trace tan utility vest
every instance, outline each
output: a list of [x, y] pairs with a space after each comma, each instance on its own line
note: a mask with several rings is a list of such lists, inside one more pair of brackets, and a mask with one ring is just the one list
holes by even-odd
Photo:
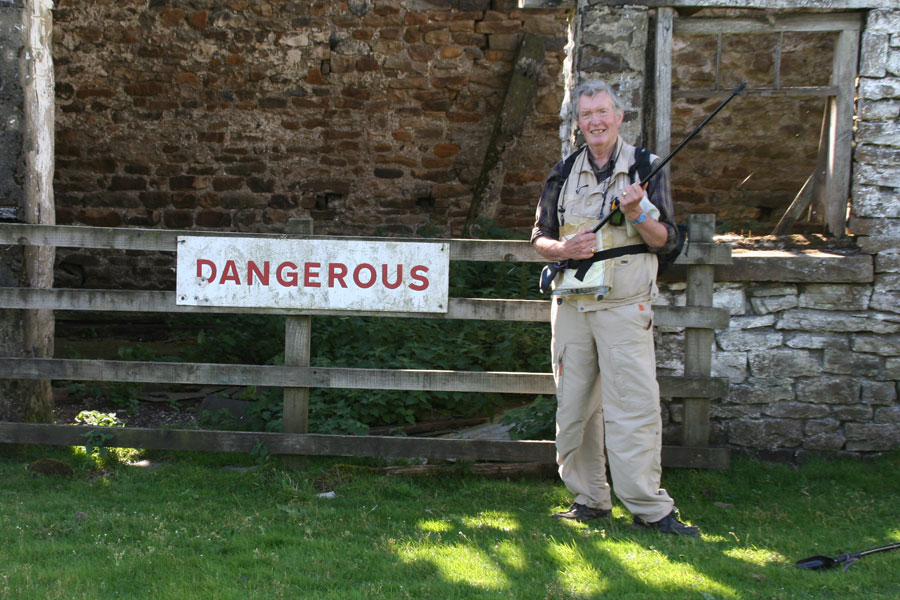
[[[603, 182], [598, 182], [588, 159], [588, 149], [584, 149], [575, 161], [568, 177], [561, 189], [557, 205], [560, 239], [564, 239], [587, 229], [594, 229], [610, 211], [611, 203], [631, 181], [628, 171], [634, 161], [635, 147], [625, 143], [620, 137], [614, 154], [615, 158], [613, 174]], [[651, 302], [659, 292], [656, 285], [657, 257], [653, 252], [628, 255], [595, 263], [592, 268], [603, 268], [602, 284], [611, 288], [599, 301], [596, 295], [572, 295], [566, 297], [566, 301], [575, 302], [581, 310], [597, 310], [641, 302]], [[636, 229], [627, 222], [619, 227], [608, 223], [596, 233], [598, 250], [602, 250], [644, 243]], [[651, 162], [659, 158], [652, 154]]]

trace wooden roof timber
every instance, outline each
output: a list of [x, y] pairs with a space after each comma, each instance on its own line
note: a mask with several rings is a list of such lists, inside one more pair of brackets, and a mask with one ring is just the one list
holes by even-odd
[[[897, 7], [897, 0], [604, 0], [595, 4], [595, 6], [644, 6], [649, 8], [668, 7], [677, 9], [698, 8], [736, 8], [793, 10], [814, 9], [818, 11], [825, 10], [846, 10], [889, 9]], [[519, 8], [532, 9], [559, 8], [576, 8], [578, 0], [518, 0]]]

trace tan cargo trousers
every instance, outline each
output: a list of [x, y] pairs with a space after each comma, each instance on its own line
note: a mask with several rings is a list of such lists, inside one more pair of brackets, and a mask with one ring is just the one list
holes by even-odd
[[558, 402], [556, 448], [560, 477], [566, 486], [575, 496], [574, 502], [594, 508], [610, 509], [612, 505], [606, 474], [607, 459], [615, 494], [631, 513], [649, 522], [659, 521], [673, 510], [673, 501], [661, 486], [661, 420], [652, 326], [652, 306], [648, 303], [637, 303], [601, 310], [581, 311], [575, 301], [552, 302], [551, 319], [553, 334], [551, 346]]

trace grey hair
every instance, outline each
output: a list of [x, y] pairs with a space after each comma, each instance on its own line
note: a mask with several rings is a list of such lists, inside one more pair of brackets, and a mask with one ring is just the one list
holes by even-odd
[[613, 104], [614, 110], [618, 113], [624, 113], [625, 109], [624, 105], [612, 88], [606, 82], [596, 79], [581, 82], [573, 91], [572, 96], [571, 113], [573, 118], [577, 120], [577, 112], [578, 102], [581, 96], [592, 97], [599, 93], [604, 93], [608, 94]]

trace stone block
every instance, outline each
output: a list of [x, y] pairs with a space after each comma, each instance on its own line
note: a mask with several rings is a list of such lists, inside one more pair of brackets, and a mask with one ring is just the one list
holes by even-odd
[[721, 349], [727, 351], [744, 351], [777, 348], [783, 345], [783, 334], [779, 332], [765, 331], [757, 331], [735, 330], [730, 329], [715, 333], [715, 339]]
[[885, 370], [884, 375], [886, 379], [897, 381], [900, 381], [900, 358], [887, 358], [885, 362]]
[[853, 181], [855, 185], [866, 185], [886, 187], [900, 188], [900, 166], [894, 165], [886, 165], [861, 163], [856, 163], [854, 168]]
[[748, 356], [751, 375], [755, 377], [769, 378], [774, 377], [808, 377], [818, 375], [821, 369], [818, 362], [810, 351], [798, 349], [768, 349], [770, 350], [751, 351]]
[[882, 359], [874, 355], [855, 353], [837, 350], [825, 350], [823, 354], [823, 370], [828, 373], [843, 375], [850, 375], [858, 377], [877, 377], [882, 372]]
[[837, 312], [821, 311], [806, 309], [796, 309], [784, 312], [776, 325], [777, 329], [814, 332], [829, 332], [840, 333], [869, 332], [881, 334], [890, 334], [899, 331], [898, 324], [890, 321], [881, 315], [870, 313]]
[[762, 414], [761, 405], [710, 405], [710, 419], [723, 420], [728, 421], [738, 419], [759, 419]]
[[717, 351], [712, 355], [711, 376], [716, 377], [727, 377], [731, 383], [739, 383], [745, 381], [748, 375], [747, 356], [745, 352], [721, 352]]
[[809, 436], [819, 435], [818, 434], [835, 432], [840, 427], [841, 423], [839, 420], [831, 418], [818, 418], [820, 419], [811, 420], [807, 422], [804, 428], [804, 433]]
[[896, 76], [900, 75], [900, 50], [893, 50], [888, 53], [886, 68], [887, 72], [891, 75]]
[[863, 335], [853, 337], [851, 342], [853, 351], [877, 354], [888, 357], [893, 357], [900, 356], [900, 336], [896, 335], [889, 336]]
[[889, 147], [897, 147], [900, 142], [900, 124], [895, 121], [877, 121], [873, 122], [863, 121], [858, 124], [855, 138], [859, 144], [871, 144]]
[[877, 424], [887, 424], [900, 425], [900, 407], [894, 406], [895, 407], [879, 408], [875, 410], [873, 422]]
[[753, 315], [751, 316], [735, 316], [730, 319], [729, 328], [730, 329], [744, 330], [768, 327], [772, 327], [775, 323], [775, 319], [774, 315]]
[[760, 449], [793, 448], [799, 446], [803, 439], [802, 426], [802, 421], [790, 419], [768, 419], [759, 421], [739, 420], [732, 423], [729, 429], [729, 442], [735, 445]]
[[861, 43], [859, 68], [858, 75], [865, 77], [884, 77], [886, 73], [886, 68], [889, 49], [889, 34], [885, 32], [881, 32], [865, 31], [862, 36]]
[[730, 284], [715, 285], [713, 296], [713, 306], [720, 308], [728, 308], [730, 315], [741, 315], [746, 313], [746, 299], [743, 286]]
[[864, 310], [868, 309], [871, 287], [863, 285], [839, 284], [808, 284], [801, 293], [798, 300], [800, 308], [810, 308], [826, 310]]
[[798, 307], [798, 297], [795, 295], [787, 295], [785, 296], [776, 296], [750, 297], [750, 304], [754, 312], [758, 314], [764, 315], [781, 312]]
[[865, 30], [872, 32], [882, 32], [891, 34], [900, 31], [900, 10], [880, 9], [876, 9], [868, 12]]
[[855, 423], [848, 423], [843, 427], [847, 438], [847, 449], [857, 451], [881, 451], [888, 450], [900, 445], [900, 429], [893, 424]]
[[803, 448], [807, 450], [822, 451], [834, 451], [842, 449], [846, 441], [846, 437], [842, 433], [836, 432], [831, 433], [823, 433], [815, 435], [805, 439], [802, 444]]
[[857, 114], [861, 121], [889, 121], [897, 118], [900, 113], [900, 100], [896, 99], [874, 101], [870, 100], [860, 100], [858, 103]]
[[739, 404], [765, 404], [782, 401], [791, 401], [795, 399], [795, 394], [793, 388], [793, 381], [789, 379], [767, 378], [751, 378], [746, 383], [729, 386], [728, 402]]
[[900, 274], [892, 273], [876, 275], [872, 295], [871, 308], [875, 310], [879, 310], [887, 312], [900, 313]]
[[803, 402], [826, 404], [839, 404], [844, 405], [857, 403], [860, 398], [861, 383], [854, 378], [833, 376], [821, 376], [816, 378], [798, 381], [796, 385], [796, 400]]
[[833, 409], [834, 416], [842, 421], [868, 422], [872, 420], [873, 412], [872, 408], [868, 406], [838, 406]]
[[817, 419], [827, 416], [830, 412], [829, 408], [825, 406], [815, 404], [800, 402], [781, 402], [764, 405], [762, 412], [765, 416], [780, 418], [805, 419]]
[[[900, 218], [900, 203], [897, 198], [897, 191], [875, 186], [861, 185], [854, 185], [851, 194], [853, 215], [860, 217], [885, 218]], [[897, 160], [900, 162], [900, 155]]]
[[861, 402], [872, 405], [892, 405], [898, 398], [896, 380], [884, 381], [867, 381], [863, 380], [862, 384]]
[[800, 333], [798, 334], [790, 334], [785, 336], [785, 345], [791, 348], [810, 349], [827, 349], [844, 352], [848, 351], [850, 347], [850, 343], [847, 337], [843, 335], [815, 334]]
[[894, 253], [880, 253], [875, 256], [875, 274], [886, 273], [900, 273], [900, 254]]

